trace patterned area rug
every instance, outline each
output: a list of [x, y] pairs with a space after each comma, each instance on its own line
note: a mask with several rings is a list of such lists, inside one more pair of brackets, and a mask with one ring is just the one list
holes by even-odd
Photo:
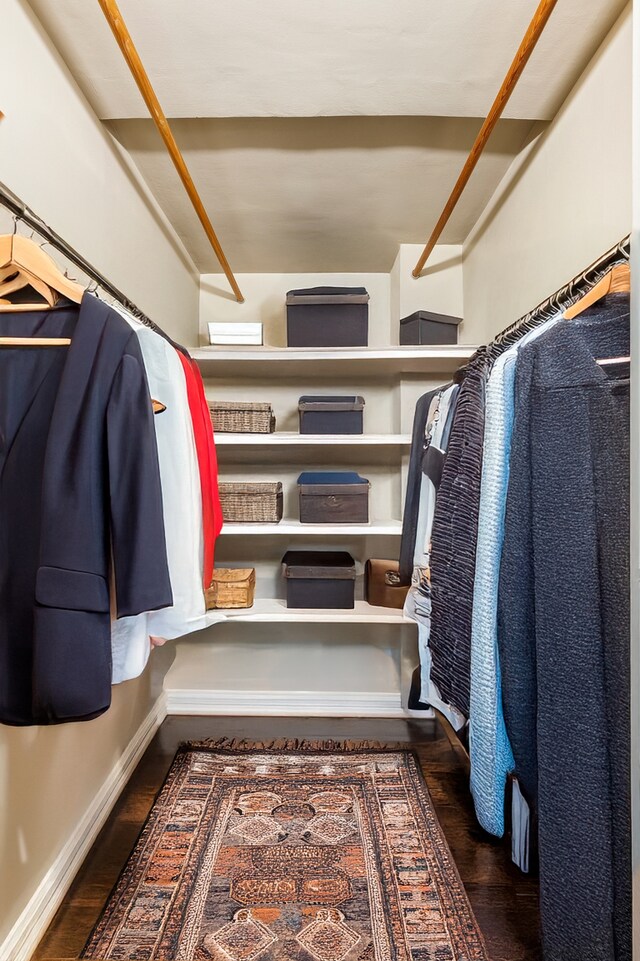
[[244, 961], [488, 961], [484, 944], [440, 827], [416, 759], [407, 749], [376, 749], [369, 743], [346, 746], [338, 743], [273, 742], [266, 745], [206, 742], [181, 747], [135, 848], [83, 952], [83, 958]]

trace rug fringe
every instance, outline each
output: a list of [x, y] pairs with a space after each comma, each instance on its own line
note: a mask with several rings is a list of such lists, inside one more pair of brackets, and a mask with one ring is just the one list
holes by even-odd
[[180, 750], [213, 750], [243, 752], [253, 751], [286, 752], [350, 752], [373, 751], [393, 752], [414, 750], [414, 746], [406, 742], [382, 742], [375, 740], [283, 738], [259, 740], [222, 737], [184, 742], [180, 745]]

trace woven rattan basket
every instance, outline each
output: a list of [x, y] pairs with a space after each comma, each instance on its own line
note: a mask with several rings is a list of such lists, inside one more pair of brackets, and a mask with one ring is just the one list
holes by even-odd
[[271, 404], [262, 402], [241, 401], [237, 402], [225, 401], [209, 401], [209, 409], [214, 431], [219, 432], [258, 433], [269, 433], [274, 432], [276, 423]]
[[283, 517], [283, 490], [281, 482], [265, 482], [263, 483], [220, 483], [219, 491], [224, 521], [242, 523], [278, 523]]
[[205, 593], [207, 609], [238, 609], [253, 607], [256, 577], [255, 569], [215, 569], [213, 575], [213, 579], [210, 586]]

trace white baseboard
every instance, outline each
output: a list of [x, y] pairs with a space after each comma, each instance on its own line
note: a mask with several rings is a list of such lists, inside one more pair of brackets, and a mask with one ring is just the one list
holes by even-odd
[[155, 733], [166, 716], [166, 701], [163, 694], [156, 702], [112, 770], [43, 879], [0, 948], [0, 961], [28, 961], [45, 932], [80, 866], [85, 858], [114, 805]]
[[371, 717], [404, 718], [410, 715], [403, 709], [400, 693], [391, 693], [276, 691], [249, 691], [168, 689], [167, 693], [167, 714], [172, 715], [288, 716], [321, 717]]

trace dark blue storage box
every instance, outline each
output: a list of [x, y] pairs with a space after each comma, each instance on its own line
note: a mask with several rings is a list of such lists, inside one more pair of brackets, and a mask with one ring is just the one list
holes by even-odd
[[356, 572], [354, 559], [348, 552], [324, 551], [288, 551], [282, 559], [284, 576], [286, 583], [286, 600], [288, 608], [307, 609], [353, 609], [355, 605], [355, 586]]
[[355, 472], [303, 472], [298, 479], [300, 510], [300, 522], [305, 523], [336, 523], [340, 524], [359, 523], [367, 524], [369, 520], [369, 511], [368, 507], [370, 482]]
[[368, 346], [368, 309], [369, 295], [365, 288], [316, 287], [289, 291], [286, 297], [287, 321], [287, 345], [294, 347], [333, 347]]
[[299, 416], [300, 434], [363, 434], [363, 420], [364, 398], [358, 395], [306, 395], [301, 397], [298, 404]]

